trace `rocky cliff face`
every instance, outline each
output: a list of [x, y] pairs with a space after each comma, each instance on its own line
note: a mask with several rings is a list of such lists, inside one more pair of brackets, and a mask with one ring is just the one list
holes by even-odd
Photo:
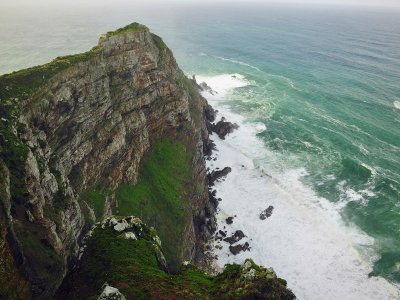
[[[161, 138], [171, 138], [184, 146], [191, 159], [190, 178], [192, 183], [184, 193], [189, 206], [180, 256], [184, 260], [201, 261], [204, 241], [213, 229], [213, 207], [209, 204], [202, 144], [208, 139], [204, 113], [208, 105], [177, 66], [172, 54], [159, 37], [151, 34], [147, 28], [138, 24], [132, 24], [120, 30], [103, 35], [95, 48], [84, 54], [59, 58], [46, 65], [0, 76], [0, 243], [3, 247], [0, 254], [0, 296], [20, 298], [49, 298], [60, 284], [68, 269], [78, 257], [81, 237], [94, 222], [113, 213], [119, 204], [114, 192], [122, 184], [133, 186], [137, 183], [141, 163], [155, 141]], [[93, 206], [82, 196], [98, 184], [109, 191], [102, 204], [102, 213], [96, 215]], [[11, 282], [25, 288], [17, 290], [10, 288]]]

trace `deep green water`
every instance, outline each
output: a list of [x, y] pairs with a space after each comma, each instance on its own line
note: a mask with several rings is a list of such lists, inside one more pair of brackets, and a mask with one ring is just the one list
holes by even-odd
[[349, 226], [355, 225], [375, 240], [373, 247], [377, 254], [373, 274], [383, 276], [392, 281], [400, 282], [400, 10], [324, 7], [276, 6], [254, 7], [167, 7], [157, 10], [144, 7], [115, 7], [111, 9], [106, 7], [46, 10], [37, 7], [26, 12], [7, 9], [0, 10], [0, 74], [45, 62], [56, 56], [87, 50], [95, 44], [100, 33], [135, 21], [143, 22], [163, 37], [174, 52], [178, 62], [188, 74], [216, 75], [240, 73], [253, 84], [235, 91], [229, 104], [234, 111], [243, 115], [251, 122], [262, 122], [267, 127], [259, 136], [273, 155], [267, 158], [277, 171], [304, 167], [308, 175], [303, 178], [303, 183], [313, 188], [317, 194], [334, 202]]

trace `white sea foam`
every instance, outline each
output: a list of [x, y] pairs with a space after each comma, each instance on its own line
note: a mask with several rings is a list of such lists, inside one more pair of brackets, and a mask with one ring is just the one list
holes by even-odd
[[[219, 116], [225, 116], [229, 121], [236, 122], [241, 127], [221, 141], [215, 134], [211, 137], [216, 143], [218, 150], [215, 155], [219, 159], [206, 163], [210, 169], [230, 166], [232, 170], [225, 181], [217, 182], [215, 186], [219, 197], [223, 199], [217, 216], [219, 229], [226, 227], [228, 234], [240, 229], [248, 236], [240, 242], [249, 241], [252, 251], [239, 253], [236, 257], [230, 254], [227, 243], [221, 242], [222, 249], [215, 249], [219, 265], [235, 262], [241, 263], [245, 258], [250, 257], [260, 264], [274, 268], [278, 275], [286, 279], [289, 286], [300, 299], [400, 299], [399, 289], [381, 277], [367, 277], [372, 270], [372, 262], [379, 258], [375, 252], [375, 240], [354, 227], [345, 226], [339, 213], [340, 206], [316, 195], [313, 190], [302, 183], [300, 179], [308, 173], [304, 168], [290, 169], [283, 171], [276, 171], [267, 161], [273, 161], [274, 154], [265, 148], [264, 144], [256, 137], [256, 133], [266, 128], [246, 122], [242, 116], [232, 113], [226, 105], [222, 105], [222, 100], [229, 95], [229, 91], [236, 87], [242, 87], [248, 83], [243, 76], [226, 74], [212, 77], [197, 76], [198, 80], [207, 82], [218, 94], [214, 95], [204, 94], [215, 108], [219, 110]], [[259, 213], [270, 205], [274, 205], [274, 210], [271, 217], [263, 221], [259, 219]], [[232, 225], [225, 225], [225, 217], [237, 215]], [[327, 175], [333, 179], [334, 175]]]
[[400, 101], [394, 101], [393, 104], [395, 108], [400, 109]]

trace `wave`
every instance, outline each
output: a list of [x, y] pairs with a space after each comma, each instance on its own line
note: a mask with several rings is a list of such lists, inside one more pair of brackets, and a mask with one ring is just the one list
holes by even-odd
[[[250, 252], [243, 252], [235, 256], [230, 255], [226, 243], [221, 243], [222, 249], [214, 249], [219, 264], [239, 262], [250, 256], [257, 262], [275, 269], [279, 275], [287, 279], [288, 285], [300, 299], [398, 299], [400, 295], [397, 288], [381, 277], [367, 277], [372, 270], [372, 263], [379, 258], [375, 246], [375, 240], [354, 226], [345, 226], [340, 213], [341, 206], [317, 196], [313, 190], [301, 181], [308, 174], [305, 168], [288, 168], [274, 169], [275, 153], [270, 151], [256, 135], [263, 127], [247, 122], [243, 116], [231, 112], [227, 106], [221, 104], [221, 93], [219, 99], [204, 92], [204, 95], [215, 108], [219, 110], [219, 116], [224, 116], [230, 121], [237, 123], [240, 127], [223, 141], [213, 134], [218, 151], [215, 155], [219, 159], [206, 162], [209, 169], [231, 166], [232, 170], [225, 181], [219, 182], [215, 185], [219, 197], [223, 199], [219, 206], [218, 223], [220, 228], [226, 227], [228, 234], [240, 229], [248, 236], [243, 241], [248, 241], [252, 247]], [[244, 76], [225, 74], [217, 76], [196, 76], [203, 79], [214, 89], [222, 92], [224, 96], [229, 95], [229, 89], [222, 86], [223, 82], [233, 90], [236, 86], [242, 87], [247, 82]], [[263, 221], [258, 218], [259, 213], [271, 204], [275, 207], [271, 217]], [[226, 226], [225, 217], [237, 215], [232, 225]], [[346, 191], [350, 197], [359, 198], [356, 192]], [[365, 165], [366, 173], [373, 174], [372, 168]], [[335, 180], [335, 175], [327, 175], [329, 180]], [[213, 81], [219, 84], [213, 87]]]
[[395, 108], [400, 109], [400, 101], [394, 101], [393, 104]]
[[257, 67], [252, 65], [245, 62], [244, 62], [237, 60], [229, 58], [225, 58], [220, 56], [214, 56], [214, 57], [224, 61], [228, 61], [233, 63], [245, 66], [251, 68], [260, 72], [264, 72], [262, 70]]
[[292, 80], [282, 75], [279, 75], [267, 73], [263, 71], [259, 68], [248, 63], [238, 60], [230, 58], [227, 58], [219, 56], [213, 56], [216, 58], [224, 61], [228, 61], [232, 63], [248, 67], [257, 71], [265, 74], [268, 76], [274, 77], [282, 79], [288, 83], [290, 87], [296, 90], [300, 91], [295, 85]]

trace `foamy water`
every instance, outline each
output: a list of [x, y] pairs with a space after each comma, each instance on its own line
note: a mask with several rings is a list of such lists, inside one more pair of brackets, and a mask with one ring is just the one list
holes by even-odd
[[[246, 258], [251, 257], [258, 263], [274, 268], [278, 275], [288, 280], [288, 285], [300, 299], [400, 299], [399, 289], [381, 277], [367, 277], [372, 270], [372, 263], [379, 258], [374, 249], [375, 240], [354, 227], [345, 226], [338, 212], [343, 204], [334, 204], [323, 198], [317, 196], [312, 189], [302, 183], [301, 178], [308, 174], [304, 168], [290, 169], [278, 172], [264, 161], [273, 160], [273, 155], [256, 136], [257, 132], [267, 129], [263, 124], [249, 123], [241, 116], [230, 111], [229, 106], [222, 104], [222, 100], [229, 100], [229, 93], [232, 89], [243, 87], [251, 83], [239, 74], [226, 74], [211, 77], [197, 76], [199, 82], [204, 81], [216, 91], [216, 95], [204, 94], [212, 106], [219, 111], [218, 117], [225, 116], [229, 121], [238, 123], [240, 128], [222, 140], [215, 135], [210, 136], [217, 144], [216, 161], [207, 162], [209, 169], [221, 168], [229, 166], [233, 169], [224, 182], [216, 182], [217, 196], [222, 198], [217, 216], [219, 229], [227, 230], [229, 234], [241, 229], [248, 237], [238, 243], [250, 242], [251, 250], [234, 256], [228, 251], [229, 244], [221, 242], [222, 249], [213, 249], [218, 256], [217, 262], [220, 266], [234, 262], [241, 263]], [[273, 215], [265, 220], [259, 220], [259, 213], [270, 205], [274, 206]], [[224, 220], [229, 216], [236, 216], [232, 225], [227, 225]], [[347, 191], [350, 197], [358, 197], [357, 195]], [[259, 161], [265, 162], [259, 165]]]

